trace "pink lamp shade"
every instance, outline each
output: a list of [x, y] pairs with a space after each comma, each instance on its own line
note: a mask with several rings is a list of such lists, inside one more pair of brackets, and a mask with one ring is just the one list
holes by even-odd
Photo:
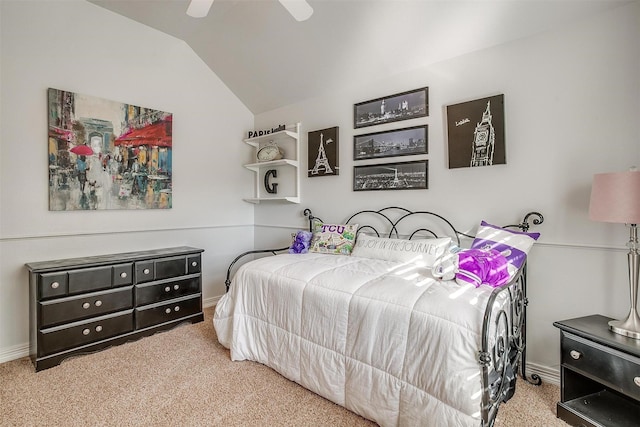
[[632, 170], [632, 171], [612, 173], [594, 174], [590, 203], [589, 212], [589, 218], [596, 221], [631, 224], [640, 224], [640, 171]]

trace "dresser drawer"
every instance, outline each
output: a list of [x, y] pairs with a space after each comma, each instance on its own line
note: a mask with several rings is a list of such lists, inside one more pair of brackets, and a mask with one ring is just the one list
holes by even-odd
[[181, 257], [162, 259], [155, 262], [155, 278], [156, 280], [181, 276], [186, 274], [186, 257], [181, 256]]
[[[154, 280], [159, 280], [177, 277], [187, 274], [187, 257], [183, 256], [177, 257], [163, 258], [153, 261], [146, 261], [136, 262], [136, 283], [148, 282]], [[199, 266], [199, 262], [197, 262], [197, 266]]]
[[113, 271], [112, 286], [115, 287], [129, 285], [133, 284], [133, 263], [127, 263], [125, 264], [119, 264], [113, 266]]
[[69, 289], [69, 294], [91, 291], [101, 289], [105, 289], [111, 287], [112, 277], [112, 266], [107, 266], [105, 267], [98, 267], [86, 268], [68, 271]]
[[187, 257], [187, 270], [188, 274], [200, 273], [201, 271], [201, 256], [202, 255], [198, 254], [196, 255], [192, 255]]
[[127, 310], [87, 320], [41, 330], [39, 333], [39, 341], [38, 352], [39, 356], [51, 354], [75, 347], [109, 338], [114, 336], [133, 331], [133, 310]]
[[161, 283], [144, 284], [136, 286], [135, 295], [136, 304], [137, 306], [155, 303], [192, 294], [200, 293], [201, 289], [201, 280], [199, 276], [194, 278], [171, 281], [165, 281]]
[[568, 333], [563, 332], [561, 340], [561, 361], [563, 366], [577, 371], [617, 391], [635, 399], [640, 399], [640, 358], [603, 346], [599, 344]]
[[80, 320], [86, 318], [123, 310], [128, 309], [133, 307], [133, 286], [118, 288], [100, 292], [90, 293], [72, 297], [61, 298], [40, 302], [40, 327], [43, 328], [67, 322]]
[[154, 280], [155, 274], [154, 261], [140, 261], [135, 263], [136, 283], [141, 283], [150, 281]]
[[140, 329], [162, 323], [171, 321], [201, 312], [201, 294], [176, 299], [166, 302], [154, 304], [136, 309], [136, 328]]
[[66, 295], [68, 291], [68, 278], [66, 272], [55, 272], [51, 273], [46, 273], [38, 274], [38, 292], [41, 299], [44, 299]]

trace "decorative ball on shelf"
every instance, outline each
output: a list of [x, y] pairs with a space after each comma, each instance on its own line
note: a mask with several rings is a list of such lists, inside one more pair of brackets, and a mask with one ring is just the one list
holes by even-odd
[[260, 162], [279, 160], [283, 158], [284, 156], [283, 150], [273, 141], [269, 141], [269, 143], [260, 148], [257, 152], [257, 160]]

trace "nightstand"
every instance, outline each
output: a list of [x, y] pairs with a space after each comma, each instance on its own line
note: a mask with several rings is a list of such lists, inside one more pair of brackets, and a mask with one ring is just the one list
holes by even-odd
[[612, 426], [637, 427], [640, 423], [640, 341], [611, 332], [608, 327], [608, 322], [612, 319], [599, 315], [590, 316], [555, 322], [554, 325], [560, 329], [561, 339], [561, 399], [557, 406], [557, 417], [574, 426], [597, 427]]

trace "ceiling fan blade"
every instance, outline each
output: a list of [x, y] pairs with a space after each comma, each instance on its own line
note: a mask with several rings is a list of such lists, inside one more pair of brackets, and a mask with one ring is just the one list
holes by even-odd
[[308, 4], [306, 0], [279, 0], [283, 7], [285, 7], [290, 14], [298, 21], [304, 21], [310, 18], [313, 13], [313, 8]]
[[186, 12], [189, 16], [197, 18], [201, 18], [206, 17], [212, 5], [214, 0], [191, 0], [191, 1]]
[[[297, 21], [304, 21], [310, 18], [313, 13], [313, 8], [308, 4], [306, 0], [278, 0]], [[206, 17], [212, 5], [214, 0], [191, 0], [191, 1], [186, 12], [190, 17], [201, 18]]]

